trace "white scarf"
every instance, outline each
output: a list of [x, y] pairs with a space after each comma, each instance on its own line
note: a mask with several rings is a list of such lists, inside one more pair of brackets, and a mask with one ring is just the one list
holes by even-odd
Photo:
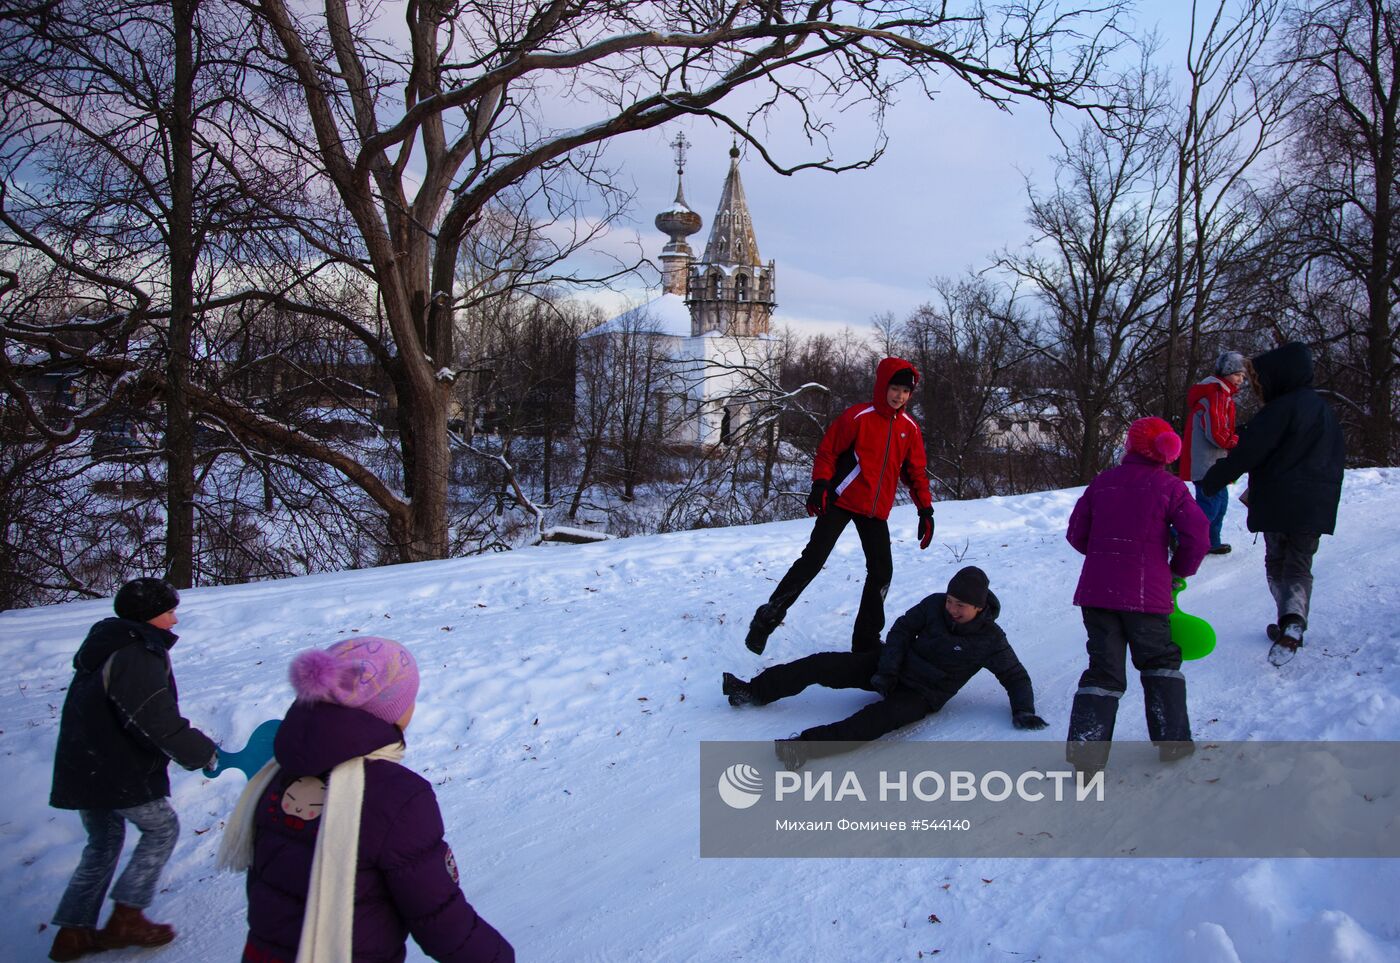
[[[402, 761], [405, 746], [399, 742], [338, 764], [330, 773], [320, 829], [316, 842], [296, 963], [347, 963], [351, 958], [354, 911], [354, 891], [366, 760]], [[250, 779], [226, 826], [215, 867], [237, 872], [246, 870], [253, 860], [254, 820], [260, 798], [281, 768], [272, 760]]]

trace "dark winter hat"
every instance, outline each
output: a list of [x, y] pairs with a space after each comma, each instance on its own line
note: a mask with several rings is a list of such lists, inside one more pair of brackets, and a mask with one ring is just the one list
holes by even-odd
[[173, 609], [180, 603], [177, 590], [166, 581], [152, 577], [141, 577], [128, 582], [119, 589], [114, 599], [114, 609], [118, 617], [139, 622], [145, 622]]
[[1222, 377], [1245, 372], [1245, 357], [1238, 351], [1224, 351], [1218, 357], [1215, 364], [1215, 375]]
[[398, 642], [383, 637], [356, 637], [339, 641], [328, 648], [304, 651], [294, 658], [290, 668], [290, 678], [298, 700], [308, 702], [327, 702], [361, 710], [387, 723], [395, 724], [415, 702], [420, 680], [419, 671], [413, 655]]
[[957, 572], [949, 581], [946, 594], [977, 608], [985, 608], [989, 589], [989, 579], [983, 570], [975, 566], [966, 566]]
[[1167, 422], [1158, 417], [1149, 417], [1136, 420], [1130, 425], [1127, 436], [1127, 446], [1130, 451], [1148, 459], [1165, 464], [1174, 460], [1180, 455], [1182, 444], [1181, 439]]
[[888, 383], [889, 386], [899, 386], [906, 387], [912, 390], [916, 383], [916, 378], [914, 370], [906, 367], [899, 370], [892, 375]]

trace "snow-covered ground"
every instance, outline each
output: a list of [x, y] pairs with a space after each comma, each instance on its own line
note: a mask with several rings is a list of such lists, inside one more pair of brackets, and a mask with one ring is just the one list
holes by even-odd
[[[405, 761], [435, 783], [469, 900], [515, 944], [522, 960], [919, 960], [1095, 961], [1400, 961], [1400, 862], [1383, 860], [938, 860], [701, 860], [698, 855], [698, 745], [701, 740], [772, 738], [850, 713], [870, 696], [816, 689], [764, 709], [731, 710], [718, 691], [722, 669], [750, 676], [764, 665], [847, 644], [864, 565], [853, 531], [758, 659], [741, 643], [747, 619], [806, 541], [808, 521], [647, 537], [187, 592], [179, 611], [181, 642], [173, 651], [185, 714], [217, 739], [239, 747], [257, 722], [281, 715], [290, 699], [285, 667], [294, 652], [357, 633], [402, 639], [417, 654], [424, 680]], [[1321, 543], [1310, 643], [1288, 667], [1269, 667], [1262, 629], [1273, 613], [1262, 575], [1263, 545], [1243, 530], [1243, 508], [1233, 503], [1225, 528], [1235, 553], [1207, 559], [1182, 603], [1218, 627], [1217, 652], [1187, 668], [1197, 738], [1400, 740], [1400, 582], [1400, 469], [1349, 472], [1337, 536]], [[1079, 561], [1061, 536], [1077, 490], [938, 505], [935, 545], [919, 553], [912, 507], [894, 511], [896, 577], [887, 604], [892, 619], [969, 562], [985, 567], [1004, 606], [1001, 622], [1033, 677], [1047, 732], [1013, 731], [1001, 687], [985, 672], [944, 709], [899, 738], [976, 740], [1061, 739], [1083, 657], [1082, 625], [1070, 601]], [[89, 625], [111, 611], [106, 600], [0, 613], [0, 634], [10, 666], [0, 698], [0, 867], [0, 959], [43, 959], [53, 932], [42, 930], [82, 847], [77, 815], [46, 808], [52, 751], [72, 654]], [[174, 798], [184, 829], [152, 916], [175, 923], [181, 938], [165, 951], [106, 953], [101, 959], [236, 960], [244, 938], [242, 880], [212, 871], [220, 826], [245, 782], [237, 771], [214, 779], [173, 770]], [[1120, 712], [1118, 738], [1146, 738], [1135, 680]]]

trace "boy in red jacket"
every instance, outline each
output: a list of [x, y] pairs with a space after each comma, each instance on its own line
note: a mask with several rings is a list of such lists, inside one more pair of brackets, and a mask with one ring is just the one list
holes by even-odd
[[1235, 396], [1245, 379], [1245, 360], [1239, 352], [1225, 351], [1217, 358], [1214, 375], [1194, 385], [1188, 393], [1184, 440], [1178, 471], [1181, 480], [1194, 483], [1196, 501], [1209, 522], [1210, 554], [1228, 554], [1232, 547], [1221, 540], [1222, 525], [1228, 506], [1228, 492], [1223, 490], [1207, 496], [1202, 489], [1201, 480], [1209, 468], [1237, 445]]
[[921, 431], [905, 408], [919, 377], [914, 367], [902, 358], [886, 357], [877, 366], [872, 402], [850, 406], [829, 427], [814, 458], [812, 487], [806, 503], [808, 514], [817, 518], [806, 547], [777, 586], [767, 603], [760, 605], [752, 618], [745, 642], [750, 650], [761, 655], [772, 632], [784, 619], [786, 612], [822, 568], [846, 524], [854, 522], [866, 559], [866, 579], [852, 637], [852, 652], [878, 650], [885, 620], [884, 601], [893, 572], [887, 518], [894, 501], [897, 479], [902, 478], [918, 508], [920, 549], [928, 548], [935, 528]]

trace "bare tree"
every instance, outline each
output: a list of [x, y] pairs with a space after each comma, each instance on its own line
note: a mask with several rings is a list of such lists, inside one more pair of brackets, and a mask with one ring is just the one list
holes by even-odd
[[919, 307], [901, 325], [902, 340], [909, 346], [909, 357], [922, 373], [918, 389], [921, 398], [923, 434], [930, 471], [955, 499], [974, 497], [999, 490], [999, 466], [988, 456], [989, 425], [1030, 401], [1014, 382], [1017, 370], [1030, 353], [1016, 333], [1027, 325], [1010, 291], [1003, 291], [987, 276], [973, 275], [964, 279], [935, 278], [936, 302]]
[[[0, 146], [0, 242], [12, 252], [40, 253], [61, 283], [50, 291], [48, 308], [37, 313], [8, 309], [4, 334], [80, 364], [118, 389], [136, 380], [163, 403], [162, 445], [165, 486], [165, 574], [177, 585], [188, 586], [194, 578], [196, 487], [194, 427], [199, 402], [191, 392], [199, 302], [215, 287], [220, 264], [256, 227], [255, 199], [247, 195], [238, 155], [250, 156], [237, 106], [245, 95], [240, 51], [248, 45], [247, 25], [219, 0], [174, 0], [144, 3], [86, 0], [72, 5], [46, 4], [15, 11], [0, 47], [0, 104], [7, 121]], [[52, 425], [33, 418], [34, 428], [55, 444], [71, 442], [85, 425], [83, 419]], [[91, 308], [83, 319], [61, 316], [53, 302], [78, 297]], [[44, 291], [15, 287], [8, 293], [43, 306]]]
[[1054, 192], [1042, 196], [1031, 189], [1029, 223], [1034, 236], [1023, 251], [1003, 253], [997, 264], [1028, 284], [1044, 310], [1025, 341], [1055, 372], [1056, 387], [1063, 392], [1060, 424], [1076, 462], [1075, 482], [1088, 483], [1106, 461], [1118, 426], [1129, 414], [1121, 410], [1122, 388], [1152, 357], [1158, 320], [1168, 282], [1164, 260], [1171, 236], [1161, 212], [1164, 186], [1160, 159], [1168, 145], [1160, 126], [1151, 122], [1161, 108], [1158, 79], [1144, 71], [1130, 90], [1133, 101], [1121, 111], [1125, 121], [1109, 131], [1085, 126], [1059, 159]]
[[[1066, 11], [1017, 6], [991, 17], [974, 3], [965, 10], [882, 0], [851, 0], [814, 6], [792, 3], [696, 5], [670, 2], [544, 3], [519, 8], [472, 2], [453, 6], [412, 4], [406, 8], [407, 48], [395, 49], [374, 17], [379, 9], [330, 0], [316, 17], [293, 12], [283, 0], [249, 1], [285, 69], [272, 72], [296, 107], [286, 115], [283, 143], [290, 149], [305, 145], [304, 165], [325, 179], [348, 214], [348, 235], [316, 234], [318, 247], [374, 281], [389, 330], [389, 342], [375, 345], [396, 395], [404, 480], [401, 497], [372, 486], [404, 559], [440, 557], [447, 549], [448, 412], [457, 370], [453, 368], [461, 245], [494, 205], [564, 221], [583, 197], [609, 192], [615, 180], [602, 162], [601, 149], [611, 138], [683, 118], [704, 117], [730, 127], [779, 170], [865, 166], [881, 153], [882, 134], [869, 155], [844, 164], [826, 157], [785, 164], [758, 140], [758, 116], [792, 108], [816, 143], [825, 144], [831, 128], [819, 109], [863, 103], [877, 121], [897, 89], [909, 82], [931, 93], [937, 76], [956, 78], [999, 106], [1023, 97], [1051, 104], [1097, 102], [1094, 76], [1119, 38], [1113, 27], [1118, 1]], [[720, 105], [729, 94], [747, 87], [759, 105], [749, 116], [731, 116]], [[248, 418], [235, 430], [265, 434], [268, 427]]]
[[1186, 387], [1210, 351], [1202, 341], [1223, 326], [1245, 327], [1235, 321], [1257, 307], [1257, 281], [1241, 277], [1258, 259], [1268, 212], [1259, 210], [1264, 198], [1245, 180], [1250, 171], [1282, 143], [1294, 77], [1288, 72], [1267, 69], [1266, 59], [1282, 14], [1282, 0], [1220, 0], [1202, 5], [1191, 0], [1191, 28], [1186, 48], [1184, 101], [1171, 125], [1174, 190], [1169, 211], [1172, 226], [1162, 389], [1164, 417], [1175, 418]]
[[1336, 319], [1330, 335], [1355, 344], [1345, 353], [1356, 370], [1356, 396], [1341, 396], [1360, 427], [1362, 456], [1371, 464], [1393, 464], [1396, 444], [1395, 379], [1400, 347], [1392, 314], [1400, 294], [1400, 208], [1396, 182], [1400, 166], [1400, 13], [1384, 0], [1328, 0], [1300, 12], [1291, 26], [1293, 43], [1285, 70], [1302, 70], [1293, 126], [1293, 170], [1289, 176], [1305, 301], [1317, 317]]

